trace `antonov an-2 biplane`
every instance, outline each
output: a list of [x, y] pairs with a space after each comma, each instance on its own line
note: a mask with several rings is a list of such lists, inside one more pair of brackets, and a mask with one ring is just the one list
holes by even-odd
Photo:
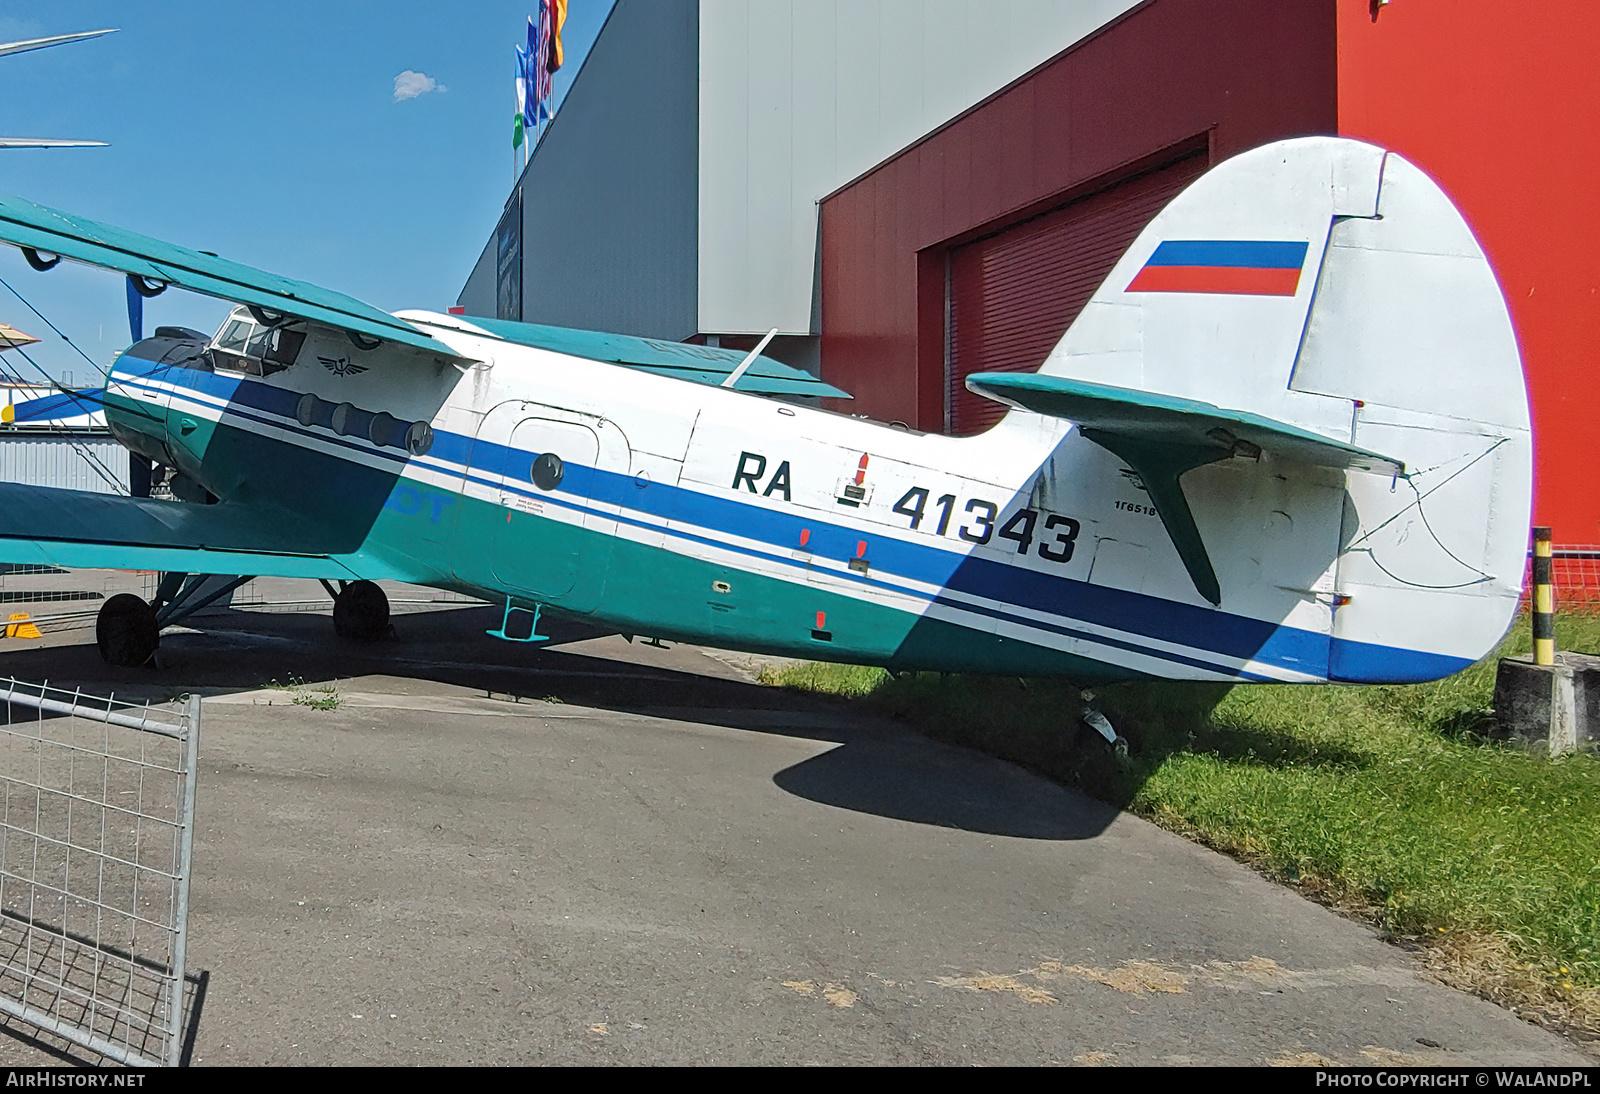
[[647, 339], [421, 312], [384, 313], [339, 294], [17, 200], [0, 198], [0, 236], [41, 269], [63, 257], [124, 272], [147, 294], [170, 284], [239, 304], [215, 338], [167, 327], [121, 354], [103, 394], [107, 422], [128, 449], [176, 471], [178, 490], [211, 505], [0, 484], [0, 561], [166, 571], [156, 603], [124, 594], [101, 609], [99, 647], [113, 663], [144, 663], [165, 627], [194, 606], [200, 575], [275, 575], [337, 582], [336, 624], [367, 638], [383, 632], [389, 611], [375, 578], [467, 592], [503, 607], [500, 637], [538, 640], [543, 612], [589, 620], [608, 629], [743, 650], [907, 668], [1060, 675], [1088, 683], [1130, 678], [1311, 682], [1420, 682], [1456, 672], [1494, 648], [1519, 600], [1530, 504], [1531, 450], [1527, 399], [1513, 329], [1496, 279], [1467, 225], [1438, 187], [1401, 156], [1350, 139], [1308, 138], [1267, 145], [1216, 166], [1149, 223], [1036, 373], [982, 372], [967, 387], [1015, 408], [992, 430], [969, 439], [919, 434], [784, 400], [840, 392], [766, 357]]

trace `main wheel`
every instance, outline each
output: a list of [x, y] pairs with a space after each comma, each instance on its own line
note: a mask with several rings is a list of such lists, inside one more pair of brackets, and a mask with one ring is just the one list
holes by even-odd
[[96, 625], [97, 647], [104, 661], [117, 666], [139, 666], [149, 661], [159, 643], [159, 632], [155, 612], [149, 603], [134, 594], [122, 593], [108, 599], [98, 613]]
[[365, 642], [375, 641], [386, 636], [389, 629], [390, 611], [387, 597], [381, 588], [372, 581], [362, 580], [347, 585], [334, 600], [333, 619], [336, 632], [339, 636]]

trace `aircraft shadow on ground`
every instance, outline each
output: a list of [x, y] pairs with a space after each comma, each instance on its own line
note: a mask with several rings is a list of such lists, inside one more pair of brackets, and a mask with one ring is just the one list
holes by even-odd
[[134, 701], [164, 702], [192, 689], [211, 693], [255, 690], [269, 684], [317, 683], [375, 675], [430, 680], [503, 698], [552, 699], [568, 704], [833, 743], [839, 745], [774, 774], [775, 785], [801, 798], [849, 810], [917, 823], [1003, 836], [1052, 840], [1092, 839], [1118, 815], [1115, 808], [974, 751], [935, 741], [907, 727], [855, 711], [844, 701], [562, 649], [565, 644], [606, 633], [547, 619], [550, 646], [496, 642], [483, 633], [500, 622], [498, 609], [466, 608], [396, 616], [396, 638], [367, 646], [338, 640], [326, 615], [229, 611], [200, 620], [201, 632], [169, 632], [163, 636], [159, 668], [123, 668], [104, 665], [92, 644], [14, 650], [0, 657], [0, 675]]

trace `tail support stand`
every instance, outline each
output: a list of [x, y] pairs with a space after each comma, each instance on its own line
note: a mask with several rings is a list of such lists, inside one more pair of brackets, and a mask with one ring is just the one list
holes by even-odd
[[1128, 756], [1128, 742], [1118, 734], [1107, 718], [1100, 712], [1089, 705], [1094, 697], [1092, 691], [1085, 690], [1080, 693], [1085, 705], [1081, 714], [1082, 722], [1104, 738], [1110, 748], [1117, 757], [1122, 758]]
[[[515, 605], [511, 597], [507, 597], [501, 627], [497, 630], [490, 630], [486, 632], [489, 636], [512, 642], [547, 642], [551, 637], [537, 633], [542, 606], [535, 604], [531, 612], [527, 609]], [[514, 614], [519, 612], [532, 615], [529, 633], [523, 637], [517, 637], [509, 632], [509, 623]]]

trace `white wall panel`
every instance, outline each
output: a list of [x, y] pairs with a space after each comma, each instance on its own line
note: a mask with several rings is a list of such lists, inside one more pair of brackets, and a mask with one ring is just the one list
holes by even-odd
[[124, 493], [129, 474], [129, 452], [107, 434], [84, 434], [26, 433], [18, 431], [0, 435], [0, 482], [108, 493]]
[[784, 334], [813, 332], [817, 201], [1135, 5], [1135, 0], [878, 0], [699, 0], [699, 330], [717, 333], [759, 333], [777, 325]]

